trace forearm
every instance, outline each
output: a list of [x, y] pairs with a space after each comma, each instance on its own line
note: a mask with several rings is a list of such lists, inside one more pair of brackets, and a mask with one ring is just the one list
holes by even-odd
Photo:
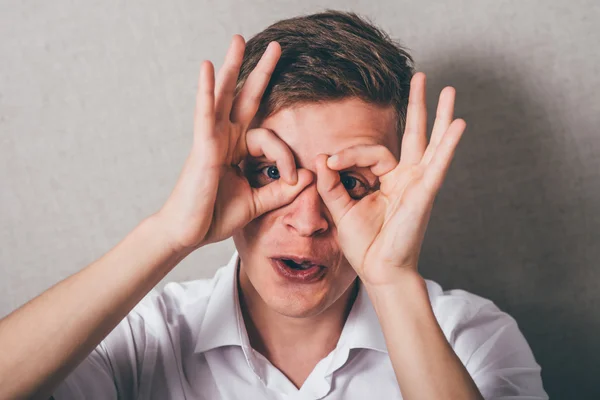
[[116, 246], [102, 257], [82, 270], [57, 284], [0, 321], [0, 398], [48, 398], [53, 388], [65, 378], [163, 277], [189, 253], [174, 251], [156, 216], [151, 216], [143, 221]]
[[404, 398], [408, 400], [415, 399], [483, 399], [471, 377], [449, 344], [438, 323], [431, 307], [424, 279], [413, 271], [407, 271], [394, 283], [386, 286], [366, 287], [375, 309], [382, 327], [391, 361]]

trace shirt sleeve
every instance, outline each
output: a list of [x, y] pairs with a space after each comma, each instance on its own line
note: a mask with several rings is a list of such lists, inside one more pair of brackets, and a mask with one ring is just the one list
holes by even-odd
[[109, 359], [107, 355], [105, 346], [101, 343], [58, 387], [53, 394], [54, 400], [81, 399], [98, 400], [102, 399], [113, 400], [117, 400], [118, 396], [116, 387], [113, 380], [113, 374]]
[[138, 383], [144, 362], [147, 341], [146, 326], [140, 315], [133, 311], [117, 325], [117, 326], [56, 389], [53, 395], [55, 400], [79, 399], [88, 400], [132, 399], [137, 397]]
[[454, 291], [452, 296], [442, 296], [438, 299], [443, 303], [438, 311], [445, 308], [440, 314], [450, 316], [440, 324], [454, 350], [463, 363], [486, 400], [547, 400], [548, 396], [544, 390], [541, 375], [541, 368], [536, 361], [529, 345], [520, 330], [514, 318], [499, 309], [493, 302], [463, 291]]

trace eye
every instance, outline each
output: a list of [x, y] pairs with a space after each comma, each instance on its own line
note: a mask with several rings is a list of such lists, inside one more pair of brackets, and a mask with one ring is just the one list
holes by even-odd
[[357, 179], [351, 176], [345, 175], [347, 176], [342, 176], [340, 179], [342, 183], [347, 190], [351, 190], [352, 189], [359, 183]]
[[370, 187], [359, 179], [353, 176], [346, 174], [340, 174], [340, 180], [348, 192], [350, 196], [354, 199], [359, 199], [366, 196], [370, 191]]
[[271, 165], [269, 166], [265, 166], [258, 170], [261, 172], [266, 170], [266, 174], [270, 179], [274, 179], [275, 180], [280, 178], [280, 175], [278, 169], [275, 165]]
[[272, 182], [277, 180], [281, 177], [279, 173], [279, 168], [277, 168], [277, 164], [269, 164], [265, 162], [254, 162], [250, 161], [245, 164], [243, 172], [251, 187], [258, 188], [267, 185]]
[[251, 186], [256, 188], [264, 186], [271, 182], [280, 178], [280, 174], [278, 169], [275, 164], [267, 164], [255, 165], [249, 164], [246, 166], [245, 173], [246, 177]]

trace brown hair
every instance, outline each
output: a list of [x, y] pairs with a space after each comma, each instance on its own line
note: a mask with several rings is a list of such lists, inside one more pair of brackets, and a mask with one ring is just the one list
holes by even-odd
[[383, 106], [393, 105], [397, 115], [399, 132], [402, 132], [405, 122], [410, 80], [414, 72], [412, 56], [385, 33], [370, 22], [354, 13], [328, 10], [326, 12], [286, 19], [275, 23], [248, 40], [236, 90], [238, 92], [271, 41], [276, 41], [281, 45], [282, 54], [261, 102], [257, 117], [265, 118], [283, 108], [302, 103], [337, 100], [349, 97], [356, 97], [366, 102]]

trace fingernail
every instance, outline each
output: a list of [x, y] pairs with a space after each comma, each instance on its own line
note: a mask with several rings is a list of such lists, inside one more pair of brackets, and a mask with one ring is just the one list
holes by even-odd
[[338, 161], [339, 158], [338, 155], [332, 155], [334, 156], [330, 156], [327, 160], [327, 165], [330, 166], [334, 164]]

